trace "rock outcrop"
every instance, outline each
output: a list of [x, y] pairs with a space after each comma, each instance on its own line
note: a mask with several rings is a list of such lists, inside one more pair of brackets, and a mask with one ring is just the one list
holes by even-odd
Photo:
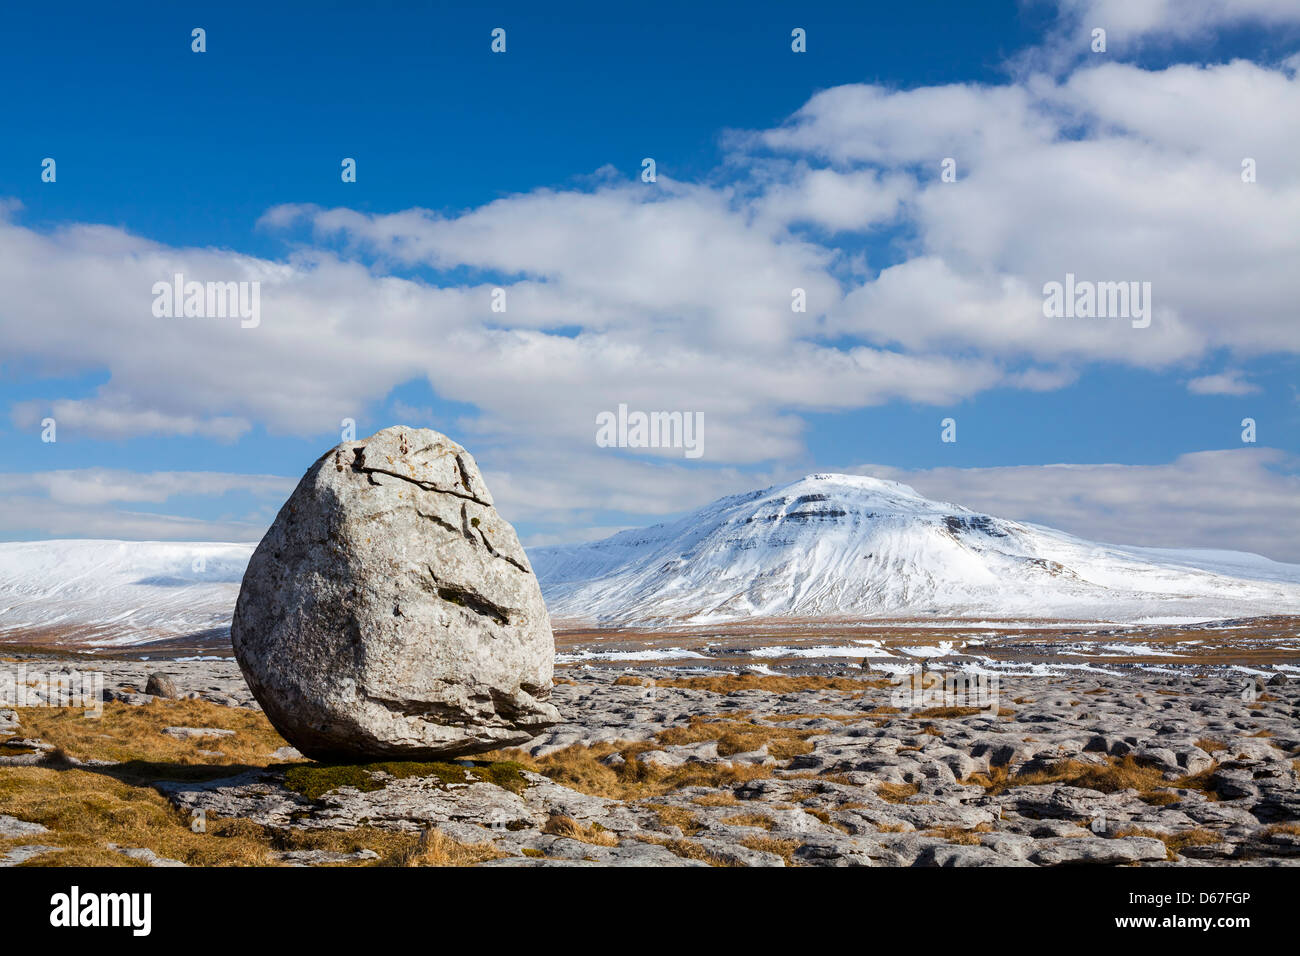
[[[535, 760], [571, 747], [599, 760], [582, 779], [553, 780], [520, 763], [372, 765], [368, 785], [358, 787], [358, 767], [235, 767], [237, 776], [199, 782], [160, 782], [157, 786], [185, 817], [238, 818], [290, 830], [436, 830], [468, 845], [490, 843], [503, 857], [492, 865], [670, 865], [700, 862], [754, 866], [969, 866], [1294, 865], [1300, 861], [1300, 781], [1292, 765], [1300, 736], [1293, 714], [1300, 701], [1296, 680], [1256, 701], [1242, 700], [1238, 674], [1202, 675], [1184, 664], [1158, 674], [1001, 675], [998, 713], [972, 708], [894, 708], [894, 684], [852, 680], [857, 669], [825, 667], [816, 675], [687, 676], [674, 667], [634, 664], [627, 669], [573, 668], [553, 693], [564, 720], [524, 747]], [[1160, 750], [1171, 755], [1163, 767], [1152, 761]]]
[[168, 698], [178, 698], [180, 694], [173, 678], [163, 672], [154, 672], [148, 678], [145, 688], [145, 693], [150, 695]]
[[446, 758], [524, 743], [560, 718], [550, 699], [554, 643], [540, 589], [513, 528], [499, 516], [472, 456], [461, 446], [433, 430], [392, 426], [366, 439], [342, 443], [312, 464], [258, 547], [245, 574], [232, 625], [233, 648], [247, 682], [275, 728], [304, 754], [315, 759]]

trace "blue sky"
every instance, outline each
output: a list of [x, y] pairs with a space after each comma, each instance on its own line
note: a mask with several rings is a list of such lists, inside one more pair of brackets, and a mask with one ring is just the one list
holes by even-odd
[[[68, 5], [64, 16], [10, 4], [0, 29], [0, 70], [13, 94], [0, 108], [0, 249], [8, 294], [0, 304], [1, 538], [104, 537], [256, 540], [304, 467], [339, 439], [342, 417], [356, 418], [358, 436], [398, 421], [441, 429], [470, 447], [526, 544], [577, 540], [672, 515], [723, 494], [829, 469], [888, 474], [934, 496], [1120, 543], [1239, 547], [1294, 561], [1300, 445], [1296, 328], [1300, 13], [1264, 0], [1227, 12], [1207, 0], [1181, 5], [1069, 0], [1065, 3], [752, 5], [714, 10], [680, 2], [641, 7], [403, 4]], [[1041, 284], [1070, 272], [1099, 281], [1151, 280], [1156, 321], [1134, 330], [1123, 319], [1053, 320], [1041, 315]], [[619, 405], [705, 414], [704, 458], [594, 446], [593, 415]], [[151, 316], [149, 286], [176, 270], [201, 280], [262, 282], [261, 325]], [[511, 296], [504, 316], [486, 308], [494, 286]], [[1240, 182], [1240, 157], [1258, 160], [1259, 182]], [[808, 290], [808, 313], [789, 313], [791, 288]], [[957, 159], [957, 183], [939, 182], [942, 158]], [[656, 159], [659, 183], [639, 181], [645, 156]], [[1108, 51], [1088, 49], [1094, 27], [1107, 28]], [[493, 27], [507, 30], [506, 53], [489, 51]], [[956, 443], [938, 440], [945, 417], [958, 420]], [[357, 182], [340, 181], [342, 158], [357, 159]], [[790, 51], [793, 27], [807, 30], [807, 53]], [[191, 52], [191, 28], [206, 29], [207, 52]], [[41, 182], [42, 158], [57, 160], [57, 182]], [[41, 442], [43, 418], [58, 421], [57, 442]], [[1241, 420], [1255, 419], [1258, 441], [1243, 444]]]

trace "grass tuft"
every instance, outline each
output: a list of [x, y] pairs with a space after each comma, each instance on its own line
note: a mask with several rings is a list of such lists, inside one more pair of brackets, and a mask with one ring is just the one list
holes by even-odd
[[567, 815], [552, 814], [541, 829], [543, 833], [576, 840], [588, 844], [609, 847], [617, 846], [620, 842], [617, 836], [596, 822], [586, 826]]

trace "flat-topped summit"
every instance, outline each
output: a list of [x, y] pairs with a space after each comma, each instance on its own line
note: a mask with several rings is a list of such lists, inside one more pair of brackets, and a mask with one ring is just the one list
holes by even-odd
[[536, 549], [530, 553], [552, 615], [619, 625], [719, 621], [772, 616], [847, 616], [857, 618], [905, 615], [1127, 620], [1157, 615], [1225, 617], [1300, 610], [1300, 568], [1249, 555], [1116, 547], [1095, 543], [1049, 528], [983, 514], [955, 504], [928, 499], [906, 484], [874, 477], [817, 472], [787, 484], [722, 498], [677, 521], [625, 532], [585, 545]]

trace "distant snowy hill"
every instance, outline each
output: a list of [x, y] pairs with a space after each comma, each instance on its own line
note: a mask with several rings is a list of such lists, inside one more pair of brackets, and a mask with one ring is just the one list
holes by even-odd
[[754, 617], [867, 617], [926, 616], [1073, 619], [1131, 621], [1158, 618], [1223, 618], [1300, 611], [1300, 567], [1241, 552], [1151, 549], [1102, 545], [1044, 527], [979, 514], [961, 506], [926, 499], [906, 485], [867, 477], [817, 473], [785, 486], [724, 498], [676, 522], [621, 533], [594, 543], [529, 551], [552, 616], [610, 624], [710, 623]]
[[[1048, 528], [979, 514], [957, 505], [928, 500], [902, 484], [863, 477], [817, 474], [782, 487], [724, 498], [680, 520], [578, 546], [533, 549], [528, 552], [553, 617], [611, 625], [720, 622], [758, 617], [1081, 619], [1126, 622], [1160, 619], [1207, 620], [1300, 611], [1300, 567], [1241, 552], [1154, 549], [1100, 545]], [[0, 638], [111, 646], [202, 635], [224, 643], [252, 544], [60, 540], [0, 544]]]
[[133, 644], [164, 638], [181, 637], [228, 629], [243, 573], [254, 548], [253, 544], [175, 543], [92, 540], [58, 540], [0, 544], [0, 636], [21, 640], [24, 635], [67, 642], [102, 645]]

